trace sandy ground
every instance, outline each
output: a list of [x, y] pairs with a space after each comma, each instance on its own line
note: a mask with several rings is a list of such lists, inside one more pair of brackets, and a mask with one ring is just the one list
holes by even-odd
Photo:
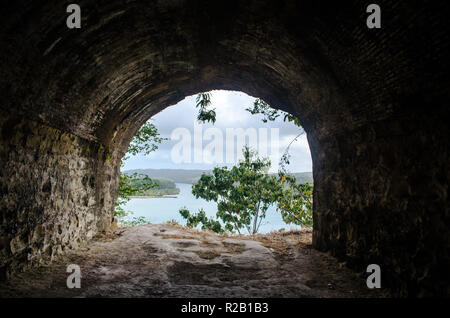
[[[369, 290], [365, 285], [366, 273], [354, 273], [330, 256], [311, 249], [311, 231], [298, 231], [256, 236], [252, 239], [248, 237], [224, 237], [205, 232], [194, 231], [168, 225], [142, 225], [134, 227], [120, 229], [112, 235], [98, 237], [83, 248], [67, 252], [52, 263], [17, 275], [7, 282], [0, 285], [0, 297], [232, 297], [383, 297], [383, 290]], [[78, 264], [81, 269], [81, 288], [68, 289], [66, 283], [68, 275], [66, 269], [68, 264]]]

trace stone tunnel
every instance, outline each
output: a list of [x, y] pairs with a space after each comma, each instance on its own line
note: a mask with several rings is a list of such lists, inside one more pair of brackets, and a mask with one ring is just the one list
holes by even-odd
[[273, 106], [298, 116], [307, 133], [313, 161], [314, 191], [314, 214], [313, 245], [316, 249], [329, 252], [355, 270], [364, 271], [369, 264], [379, 264], [382, 270], [382, 283], [399, 296], [424, 296], [449, 295], [450, 220], [448, 200], [449, 154], [449, 75], [448, 2], [376, 1], [382, 11], [380, 29], [369, 29], [366, 24], [368, 2], [359, 0], [326, 2], [307, 0], [298, 1], [180, 0], [154, 1], [80, 0], [81, 28], [69, 29], [66, 24], [68, 1], [47, 1], [17, 0], [2, 2], [0, 14], [0, 97], [0, 277], [5, 280], [17, 271], [37, 265], [87, 241], [97, 233], [110, 230], [117, 190], [120, 161], [137, 129], [156, 113], [190, 95], [214, 89], [238, 90], [263, 99]]

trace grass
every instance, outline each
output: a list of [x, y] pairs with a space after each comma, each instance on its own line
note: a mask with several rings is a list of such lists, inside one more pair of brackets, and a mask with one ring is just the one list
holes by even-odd
[[236, 254], [244, 252], [246, 250], [245, 245], [244, 243], [238, 243], [226, 242], [222, 242], [223, 245], [226, 249], [228, 254]]
[[310, 249], [312, 241], [312, 229], [307, 228], [300, 230], [293, 230], [280, 232], [276, 231], [266, 234], [258, 234], [253, 236], [253, 239], [260, 242], [264, 246], [273, 250], [274, 255], [275, 255], [279, 258], [289, 258], [294, 250], [303, 249]]

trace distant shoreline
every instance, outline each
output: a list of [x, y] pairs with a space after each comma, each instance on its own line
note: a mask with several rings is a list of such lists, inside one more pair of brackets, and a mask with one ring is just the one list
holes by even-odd
[[177, 195], [162, 195], [160, 196], [130, 196], [130, 198], [146, 199], [147, 198], [177, 198]]
[[[212, 174], [212, 170], [192, 169], [130, 169], [122, 172], [130, 175], [134, 173], [145, 175], [151, 178], [171, 181], [177, 184], [190, 184], [192, 185], [198, 182], [202, 174]], [[288, 174], [296, 177], [298, 183], [307, 183], [313, 184], [313, 175], [311, 171], [307, 172], [293, 172]], [[275, 171], [274, 173], [270, 173], [270, 175], [278, 175]]]

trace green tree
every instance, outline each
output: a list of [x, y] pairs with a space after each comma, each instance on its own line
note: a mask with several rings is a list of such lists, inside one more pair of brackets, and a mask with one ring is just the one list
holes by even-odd
[[128, 159], [131, 155], [135, 155], [142, 154], [147, 155], [157, 150], [159, 145], [164, 141], [169, 139], [161, 137], [156, 126], [148, 120], [137, 132], [133, 138], [127, 150], [127, 155], [123, 158], [122, 162]]
[[211, 94], [209, 93], [201, 93], [197, 95], [196, 100], [196, 107], [199, 108], [199, 112], [197, 118], [199, 121], [206, 122], [211, 122], [214, 124], [216, 121], [216, 113], [215, 109], [208, 109], [211, 105]]
[[[289, 175], [287, 167], [290, 163], [290, 148], [293, 143], [299, 139], [305, 132], [300, 123], [299, 119], [295, 116], [283, 111], [271, 108], [269, 104], [259, 98], [255, 100], [252, 108], [245, 109], [253, 115], [259, 114], [263, 116], [262, 120], [265, 124], [269, 121], [275, 121], [278, 117], [282, 116], [284, 121], [291, 122], [295, 124], [299, 129], [299, 133], [288, 145], [279, 161], [279, 181], [284, 185], [279, 188], [273, 188], [275, 199], [279, 210], [285, 223], [307, 226], [312, 226], [313, 186], [309, 184], [297, 184], [295, 177]], [[214, 122], [216, 121], [216, 115], [215, 111], [209, 111], [208, 108], [211, 107], [211, 97], [209, 93], [202, 93], [197, 96], [197, 107], [201, 107], [202, 116], [199, 112], [198, 120]], [[200, 215], [197, 219], [205, 220], [205, 216]]]
[[[304, 194], [303, 187], [295, 185], [295, 178], [282, 174], [275, 176], [268, 173], [270, 162], [267, 158], [260, 159], [255, 152], [244, 146], [243, 153], [244, 159], [230, 169], [226, 167], [218, 167], [214, 168], [211, 175], [203, 174], [197, 183], [193, 185], [192, 192], [196, 198], [202, 198], [208, 201], [217, 202], [217, 220], [207, 218], [203, 210], [196, 214], [191, 214], [185, 207], [179, 211], [182, 217], [186, 219], [188, 227], [195, 227], [201, 223], [203, 229], [208, 229], [220, 233], [226, 231], [232, 232], [237, 231], [240, 235], [243, 228], [251, 235], [258, 233], [262, 221], [265, 217], [269, 207], [276, 204], [281, 211], [285, 223], [306, 224], [307, 218], [306, 214], [311, 212], [305, 207], [299, 208], [303, 203], [299, 200]], [[302, 190], [302, 195], [298, 192]]]
[[254, 100], [253, 108], [246, 108], [246, 112], [247, 111], [254, 115], [259, 114], [263, 115], [262, 122], [266, 123], [269, 121], [275, 121], [279, 116], [283, 116], [283, 121], [293, 122], [297, 126], [301, 128], [300, 120], [295, 116], [283, 111], [271, 108], [266, 102], [259, 98]]
[[303, 226], [312, 227], [313, 223], [312, 211], [313, 207], [313, 186], [308, 183], [300, 184], [296, 182], [296, 178], [292, 176], [279, 172], [280, 180], [284, 185], [281, 192], [278, 196], [277, 201], [277, 205], [283, 220], [287, 224], [294, 224]]
[[222, 227], [221, 223], [218, 221], [207, 217], [205, 211], [201, 208], [198, 213], [192, 215], [187, 208], [183, 208], [178, 211], [185, 220], [186, 218], [186, 226], [190, 228], [194, 228], [201, 224], [201, 230], [206, 230], [207, 229], [217, 233], [223, 233], [226, 231]]
[[[256, 234], [269, 206], [274, 203], [273, 193], [278, 184], [275, 177], [268, 174], [268, 169], [271, 163], [266, 159], [260, 159], [255, 157], [255, 152], [251, 151], [248, 147], [244, 147], [243, 152], [244, 158], [235, 166], [230, 169], [226, 167], [217, 167], [213, 169], [212, 175], [203, 174], [197, 183], [193, 185], [192, 192], [196, 198], [202, 198], [208, 201], [216, 201], [218, 210], [216, 216], [223, 222], [225, 231], [236, 231], [241, 234], [241, 228], [246, 228], [249, 234]], [[202, 222], [204, 228], [208, 228], [214, 231], [219, 232], [223, 231], [218, 222], [213, 222], [205, 217], [203, 210], [196, 215], [187, 214], [186, 211], [180, 211], [181, 215], [188, 220], [188, 226], [192, 226]]]

